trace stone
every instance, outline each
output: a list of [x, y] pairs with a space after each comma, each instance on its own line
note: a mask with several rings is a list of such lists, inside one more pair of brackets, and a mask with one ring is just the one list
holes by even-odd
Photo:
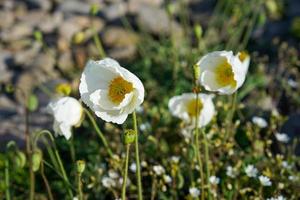
[[59, 28], [59, 32], [60, 36], [66, 38], [70, 42], [74, 34], [90, 26], [90, 21], [88, 17], [84, 16], [75, 16], [77, 17], [72, 17], [66, 20], [61, 24]]
[[5, 29], [9, 27], [14, 23], [15, 17], [13, 13], [13, 12], [8, 11], [4, 10], [0, 12], [0, 19], [6, 19], [4, 20], [0, 20], [0, 27], [1, 29]]
[[138, 12], [137, 11], [139, 10], [141, 6], [146, 6], [159, 7], [163, 4], [163, 0], [129, 0], [128, 2], [128, 6], [129, 12], [133, 14]]
[[8, 71], [8, 67], [7, 63], [9, 59], [10, 60], [12, 55], [10, 55], [12, 54], [6, 51], [0, 51], [0, 83], [9, 83], [12, 77], [12, 72], [10, 71]]
[[78, 14], [85, 14], [85, 15], [89, 14], [90, 9], [90, 5], [87, 3], [83, 1], [74, 0], [76, 1], [64, 0], [66, 1], [62, 1], [59, 7], [59, 10], [66, 14], [71, 14], [69, 13]]
[[114, 20], [121, 17], [125, 15], [127, 11], [127, 5], [123, 2], [119, 2], [112, 4], [108, 6], [104, 9], [103, 8], [103, 13], [106, 19], [109, 20]]
[[36, 42], [32, 44], [31, 48], [22, 50], [17, 52], [14, 57], [14, 61], [15, 65], [17, 65], [24, 69], [28, 68], [38, 53], [41, 49], [41, 44], [37, 42]]
[[137, 14], [137, 22], [138, 24], [144, 31], [149, 32], [156, 35], [169, 35], [172, 33], [181, 34], [182, 30], [179, 24], [175, 21], [170, 21], [170, 20], [165, 10], [159, 8], [147, 6], [142, 6], [138, 9]]
[[26, 25], [28, 24], [22, 23], [18, 23], [13, 26], [7, 29], [4, 29], [1, 33], [1, 39], [6, 42], [8, 42], [21, 39], [25, 37], [31, 36], [32, 35], [33, 27]]
[[52, 7], [52, 1], [48, 0], [27, 0], [27, 2], [29, 5], [29, 7], [36, 8], [38, 8], [42, 10], [46, 10], [49, 11]]
[[63, 53], [59, 56], [58, 63], [58, 67], [62, 72], [66, 73], [71, 71], [74, 67], [74, 63], [72, 57], [72, 55], [70, 51], [68, 51]]

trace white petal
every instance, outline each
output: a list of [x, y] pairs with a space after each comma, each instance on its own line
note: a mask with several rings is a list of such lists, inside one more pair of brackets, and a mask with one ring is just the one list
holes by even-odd
[[170, 99], [168, 105], [170, 111], [172, 115], [181, 119], [187, 122], [191, 122], [189, 121], [191, 120], [187, 112], [186, 107], [186, 102], [187, 102], [192, 99], [196, 97], [195, 96], [193, 93], [185, 93], [179, 96], [175, 96]]
[[218, 90], [220, 87], [216, 81], [215, 74], [213, 72], [206, 70], [208, 71], [205, 71], [201, 74], [200, 79], [201, 84], [205, 87], [206, 90], [211, 91], [218, 91]]
[[200, 73], [201, 73], [207, 70], [212, 71], [219, 65], [217, 64], [221, 62], [225, 59], [224, 58], [228, 59], [233, 56], [233, 52], [231, 51], [215, 51], [210, 53], [209, 53], [204, 56], [199, 60], [197, 64], [200, 68]]
[[203, 103], [203, 107], [200, 114], [199, 119], [199, 123], [198, 121], [199, 127], [201, 127], [206, 126], [212, 119], [215, 113], [215, 110], [214, 105], [212, 101], [213, 95], [200, 94], [199, 96]]

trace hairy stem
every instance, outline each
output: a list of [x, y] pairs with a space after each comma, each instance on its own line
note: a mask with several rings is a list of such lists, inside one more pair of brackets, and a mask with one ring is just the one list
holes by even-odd
[[123, 175], [122, 191], [122, 200], [125, 200], [126, 198], [126, 187], [127, 183], [128, 169], [129, 156], [130, 144], [127, 144], [126, 146], [126, 150], [125, 165]]

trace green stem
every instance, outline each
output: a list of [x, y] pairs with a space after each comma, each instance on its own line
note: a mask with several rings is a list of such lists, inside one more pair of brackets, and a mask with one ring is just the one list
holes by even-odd
[[9, 168], [9, 161], [7, 158], [5, 161], [5, 183], [6, 195], [6, 199], [9, 200], [10, 200], [10, 190], [9, 192], [10, 187], [10, 183]]
[[[35, 147], [37, 144], [37, 142], [39, 138], [42, 134], [44, 134], [48, 135], [51, 140], [53, 144], [54, 149], [54, 153], [58, 162], [58, 165], [62, 174], [64, 178], [65, 182], [69, 183], [69, 180], [66, 174], [66, 172], [64, 168], [64, 166], [62, 162], [61, 158], [57, 149], [55, 141], [50, 131], [46, 130], [43, 130], [39, 132], [38, 133], [35, 139], [34, 143]], [[68, 193], [71, 199], [73, 199], [73, 195], [72, 191], [69, 186], [68, 189], [67, 187]]]
[[210, 200], [211, 198], [211, 188], [209, 180], [210, 176], [209, 161], [209, 149], [208, 144], [207, 137], [203, 130], [200, 132], [202, 132], [204, 144], [205, 150], [205, 157], [206, 171], [206, 175], [208, 190], [208, 199]]
[[232, 98], [231, 109], [229, 113], [228, 119], [228, 123], [225, 130], [226, 131], [225, 134], [224, 142], [227, 142], [228, 136], [229, 138], [229, 133], [232, 127], [233, 117], [236, 110], [237, 96], [237, 92], [236, 92], [231, 96]]
[[142, 190], [141, 173], [140, 165], [139, 150], [138, 132], [137, 125], [137, 123], [136, 114], [137, 113], [133, 112], [133, 120], [134, 130], [136, 134], [135, 143], [135, 153], [136, 161], [137, 173], [137, 177], [138, 193], [138, 200], [142, 200], [143, 199]]
[[46, 187], [49, 199], [50, 200], [54, 200], [50, 186], [47, 178], [44, 172], [44, 162], [41, 162], [41, 170], [40, 170], [42, 178]]
[[100, 58], [104, 58], [106, 57], [106, 53], [105, 52], [102, 44], [98, 34], [94, 26], [93, 19], [92, 20], [92, 26], [91, 26], [93, 34], [93, 39], [95, 44], [100, 56]]
[[102, 141], [102, 142], [104, 145], [110, 157], [113, 158], [113, 154], [111, 148], [109, 146], [107, 141], [105, 137], [98, 126], [94, 118], [88, 110], [84, 108], [84, 110], [87, 115], [92, 123], [93, 126], [96, 132]]
[[129, 156], [130, 144], [127, 144], [126, 147], [126, 153], [125, 162], [125, 166], [123, 174], [122, 192], [122, 200], [125, 200], [126, 198], [126, 187], [127, 183], [128, 169]]
[[195, 141], [196, 153], [196, 157], [198, 162], [200, 175], [201, 179], [201, 189], [200, 187], [201, 193], [201, 200], [204, 200], [204, 181], [203, 168], [202, 161], [200, 155], [199, 135], [198, 123], [199, 119], [199, 110], [198, 106], [199, 98], [199, 94], [197, 91], [196, 96], [196, 111], [195, 134]]
[[81, 173], [76, 174], [78, 175], [78, 184], [77, 182], [78, 186], [78, 196], [79, 200], [83, 200], [82, 184], [81, 179]]

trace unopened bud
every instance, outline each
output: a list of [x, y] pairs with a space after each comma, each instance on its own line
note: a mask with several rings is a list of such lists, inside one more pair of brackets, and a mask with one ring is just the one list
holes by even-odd
[[123, 137], [123, 141], [125, 145], [130, 144], [134, 142], [136, 137], [136, 133], [135, 131], [131, 129], [126, 129], [128, 130], [125, 130]]
[[202, 36], [203, 30], [202, 32], [202, 28], [200, 24], [196, 24], [194, 28], [194, 32], [197, 39], [200, 40]]
[[196, 64], [193, 66], [194, 80], [198, 80], [200, 76], [200, 67]]
[[15, 156], [14, 159], [14, 160], [16, 167], [23, 168], [25, 166], [26, 162], [26, 157], [24, 153], [20, 151], [17, 151]]
[[77, 172], [78, 174], [82, 174], [84, 172], [86, 163], [85, 162], [84, 160], [79, 160], [76, 162], [77, 168]]
[[58, 84], [55, 89], [56, 93], [60, 94], [61, 95], [68, 96], [71, 92], [71, 88], [70, 84], [66, 83], [60, 83], [62, 84]]
[[32, 170], [35, 172], [39, 170], [42, 159], [42, 151], [38, 149], [34, 151], [32, 155]]

